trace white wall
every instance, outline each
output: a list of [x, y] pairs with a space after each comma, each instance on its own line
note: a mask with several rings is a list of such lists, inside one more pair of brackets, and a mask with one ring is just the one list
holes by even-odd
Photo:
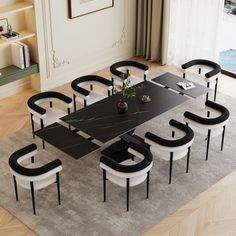
[[135, 0], [115, 0], [115, 6], [110, 8], [73, 19], [68, 19], [68, 3], [64, 0], [35, 0], [37, 34], [37, 38], [39, 49], [40, 75], [40, 83], [33, 83], [33, 87], [44, 91], [71, 81], [79, 76], [91, 73], [110, 65], [116, 61], [129, 58], [134, 55], [135, 27], [135, 17], [136, 7]]

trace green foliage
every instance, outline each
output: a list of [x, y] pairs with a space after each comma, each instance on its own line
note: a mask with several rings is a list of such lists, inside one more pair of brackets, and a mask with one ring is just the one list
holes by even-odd
[[132, 86], [130, 78], [127, 77], [130, 76], [126, 74], [122, 74], [122, 78], [121, 76], [123, 82], [123, 86], [118, 86], [118, 88], [114, 90], [116, 91], [114, 92], [121, 94], [122, 97], [124, 98], [129, 99], [136, 96], [136, 93], [140, 90], [144, 88], [144, 85], [134, 86]]

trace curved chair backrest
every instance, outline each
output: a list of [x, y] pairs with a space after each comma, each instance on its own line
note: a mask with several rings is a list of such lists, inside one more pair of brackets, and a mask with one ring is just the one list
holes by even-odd
[[72, 81], [71, 84], [72, 89], [76, 91], [78, 87], [82, 87], [88, 85], [92, 85], [90, 84], [101, 86], [106, 88], [110, 86], [112, 86], [112, 81], [108, 80], [103, 77], [95, 75], [87, 75], [78, 78]]
[[210, 71], [206, 73], [205, 72], [205, 77], [208, 78], [212, 77], [220, 73], [221, 72], [221, 68], [220, 65], [212, 61], [203, 59], [194, 59], [196, 60], [192, 60], [182, 65], [182, 69], [186, 70], [190, 68], [190, 67], [194, 67], [201, 68], [200, 66], [206, 66], [206, 68], [210, 69]]
[[47, 91], [49, 92], [45, 92], [39, 93], [29, 98], [28, 103], [27, 101], [29, 111], [32, 113], [36, 112], [37, 113], [42, 116], [46, 114], [46, 109], [38, 105], [42, 104], [41, 103], [54, 101], [57, 102], [68, 105], [68, 107], [72, 107], [72, 99], [65, 95], [61, 93], [54, 91]]
[[[136, 70], [140, 71], [144, 73], [144, 79], [146, 79], [146, 74], [147, 76], [149, 68], [147, 65], [134, 61], [130, 61], [126, 60], [128, 61], [122, 61], [115, 63], [114, 64], [110, 66], [110, 71], [112, 75], [112, 76], [116, 76], [119, 78], [127, 79], [129, 75], [129, 70]], [[125, 69], [125, 73], [123, 72]]]
[[165, 139], [158, 136], [149, 132], [148, 131], [145, 135], [145, 142], [150, 145], [154, 147], [158, 148], [164, 151], [172, 152], [185, 150], [186, 149], [190, 146], [192, 145], [194, 138], [194, 134], [192, 129], [188, 126], [173, 119], [169, 121], [169, 123], [170, 125], [179, 130], [184, 132], [185, 134], [184, 136], [178, 139], [172, 140]]
[[[47, 174], [48, 173], [52, 170], [61, 166], [62, 164], [60, 160], [58, 159], [52, 161], [43, 166], [36, 168], [27, 168], [21, 165], [21, 162], [37, 154], [37, 147], [35, 144], [31, 144], [15, 152], [10, 156], [9, 161], [10, 170], [12, 174], [22, 179], [30, 181], [36, 180], [40, 180], [48, 177]], [[59, 168], [60, 170], [63, 168]]]
[[195, 114], [187, 111], [184, 113], [185, 121], [188, 122], [192, 123], [194, 126], [205, 129], [211, 129], [220, 128], [222, 127], [228, 122], [230, 114], [229, 110], [225, 107], [219, 104], [209, 100], [208, 99], [205, 103], [206, 107], [208, 107], [218, 112], [220, 112], [220, 116], [211, 118], [207, 117], [202, 117]]
[[141, 159], [141, 161], [133, 165], [123, 165], [115, 161], [108, 157], [104, 156], [101, 157], [100, 161], [100, 165], [102, 168], [105, 164], [109, 168], [112, 173], [115, 174], [117, 173], [118, 176], [126, 178], [129, 178], [141, 175], [147, 172], [151, 169], [153, 162], [153, 158], [151, 152], [147, 149], [134, 143], [130, 142], [128, 145], [128, 152]]

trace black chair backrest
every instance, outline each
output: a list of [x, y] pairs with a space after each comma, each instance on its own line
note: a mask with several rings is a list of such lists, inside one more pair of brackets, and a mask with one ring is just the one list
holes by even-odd
[[203, 59], [194, 59], [196, 60], [192, 60], [182, 65], [183, 70], [184, 69], [187, 69], [192, 66], [197, 65], [204, 65], [208, 66], [212, 68], [213, 69], [205, 74], [206, 78], [209, 78], [221, 72], [221, 68], [220, 65], [212, 61]]
[[18, 159], [27, 154], [37, 149], [37, 148], [36, 144], [33, 143], [15, 152], [10, 156], [9, 161], [10, 168], [17, 173], [26, 176], [36, 176], [44, 174], [57, 167], [61, 165], [62, 164], [60, 160], [58, 159], [52, 161], [41, 167], [35, 168], [27, 168], [21, 165], [20, 164]]
[[132, 148], [133, 149], [144, 156], [144, 159], [141, 161], [133, 165], [123, 165], [110, 158], [106, 156], [103, 156], [99, 159], [101, 160], [99, 161], [108, 166], [114, 170], [125, 173], [131, 173], [140, 171], [144, 169], [150, 165], [152, 163], [153, 159], [151, 152], [147, 149], [134, 143], [130, 142], [128, 145], [128, 148]]

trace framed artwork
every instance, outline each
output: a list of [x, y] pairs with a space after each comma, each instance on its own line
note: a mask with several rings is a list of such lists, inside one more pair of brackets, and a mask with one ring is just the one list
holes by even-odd
[[109, 8], [114, 6], [114, 0], [68, 0], [69, 2], [69, 18], [71, 19], [85, 15], [98, 11]]
[[6, 18], [2, 18], [4, 19], [0, 19], [0, 35], [5, 34], [8, 32], [8, 27], [9, 23], [8, 25], [8, 19]]

